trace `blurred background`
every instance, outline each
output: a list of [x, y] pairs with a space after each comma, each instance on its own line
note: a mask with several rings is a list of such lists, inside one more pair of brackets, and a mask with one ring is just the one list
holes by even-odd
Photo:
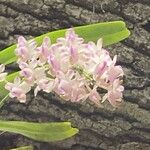
[[[32, 144], [35, 148], [35, 150], [150, 150], [150, 0], [0, 0], [0, 48], [1, 50], [16, 42], [19, 35], [22, 35], [29, 39], [42, 34], [59, 29], [95, 23], [98, 22], [121, 20], [125, 21], [131, 32], [131, 36], [127, 39], [119, 43], [107, 48], [112, 55], [118, 54], [118, 64], [122, 65], [125, 72], [124, 87], [125, 85], [124, 102], [123, 106], [115, 110], [109, 107], [103, 108], [98, 108], [87, 103], [81, 104], [75, 104], [63, 102], [53, 94], [40, 93], [35, 99], [32, 93], [28, 94], [28, 104], [21, 104], [15, 101], [11, 101], [6, 104], [0, 112], [0, 119], [15, 120], [23, 120], [40, 122], [55, 121], [71, 121], [74, 126], [79, 128], [80, 130], [79, 134], [67, 140], [61, 142], [45, 143], [33, 141], [20, 135], [6, 133], [0, 134], [0, 150], [7, 150], [11, 148]], [[9, 69], [15, 69], [15, 65], [10, 65]]]

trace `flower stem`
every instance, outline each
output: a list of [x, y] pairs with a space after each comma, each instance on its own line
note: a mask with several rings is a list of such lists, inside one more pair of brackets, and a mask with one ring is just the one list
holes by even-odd
[[0, 109], [1, 109], [8, 99], [9, 95], [8, 93], [0, 102]]
[[81, 67], [78, 65], [73, 68], [77, 71], [78, 71], [79, 74], [84, 76], [87, 80], [93, 81], [92, 75], [87, 72]]

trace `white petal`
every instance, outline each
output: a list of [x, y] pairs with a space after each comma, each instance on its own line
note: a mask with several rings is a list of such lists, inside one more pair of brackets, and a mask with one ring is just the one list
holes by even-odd
[[16, 62], [19, 64], [19, 68], [22, 69], [29, 67], [30, 66], [26, 63], [21, 61]]
[[0, 73], [4, 71], [5, 69], [5, 68], [4, 64], [1, 64], [0, 67]]
[[16, 46], [25, 46], [26, 41], [27, 42], [25, 38], [23, 36], [19, 36], [18, 39], [18, 45]]
[[50, 83], [49, 81], [48, 87], [47, 87], [45, 91], [44, 89], [45, 92], [50, 93], [54, 88], [54, 82], [52, 80]]
[[101, 103], [102, 103], [107, 99], [108, 95], [107, 92], [103, 97]]
[[18, 98], [18, 99], [20, 103], [25, 103], [26, 101], [26, 95], [24, 94], [22, 94], [21, 97]]
[[15, 96], [10, 93], [9, 92], [9, 97], [14, 98]]
[[115, 55], [113, 59], [113, 63], [115, 66], [117, 59], [117, 55]]
[[45, 37], [43, 41], [44, 41], [44, 42], [47, 46], [51, 45], [51, 41], [49, 37]]
[[13, 83], [7, 82], [5, 85], [5, 89], [9, 90], [10, 92], [14, 86], [14, 84]]
[[37, 94], [40, 90], [39, 86], [37, 86], [34, 90], [34, 96], [37, 96]]
[[3, 81], [5, 78], [7, 74], [8, 73], [1, 73], [0, 76], [0, 81]]
[[19, 86], [25, 93], [29, 92], [31, 90], [31, 86], [25, 82], [22, 82]]
[[21, 81], [20, 77], [16, 77], [14, 80], [14, 84], [18, 85], [22, 82]]
[[45, 77], [45, 68], [43, 67], [39, 67], [41, 68], [36, 68], [34, 72], [36, 79], [46, 78]]
[[101, 37], [97, 42], [97, 46], [98, 50], [101, 50], [102, 49], [102, 45], [103, 41]]
[[32, 60], [29, 65], [31, 69], [32, 67], [33, 69], [36, 68], [37, 64], [38, 66], [38, 61], [36, 59], [32, 59]]

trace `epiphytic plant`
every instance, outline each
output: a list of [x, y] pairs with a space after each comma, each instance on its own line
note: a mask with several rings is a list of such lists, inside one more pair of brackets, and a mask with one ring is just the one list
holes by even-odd
[[[130, 33], [126, 27], [124, 22], [120, 21], [113, 22], [102, 23], [72, 28], [70, 29], [51, 32], [28, 41], [22, 36], [18, 37], [18, 43], [0, 52], [0, 64], [1, 62], [0, 71], [0, 87], [2, 100], [0, 102], [1, 108], [8, 98], [8, 97], [15, 98], [22, 103], [26, 103], [26, 95], [30, 90], [34, 88], [34, 95], [36, 96], [40, 90], [48, 93], [53, 92], [58, 95], [64, 100], [74, 102], [80, 102], [88, 99], [100, 107], [104, 101], [108, 100], [113, 107], [117, 107], [122, 100], [122, 93], [124, 88], [121, 84], [124, 73], [122, 67], [116, 64], [117, 56], [111, 57], [105, 47], [118, 42], [128, 37]], [[22, 134], [33, 139], [43, 141], [52, 141], [65, 139], [77, 133], [77, 129], [71, 127], [70, 123], [34, 123], [14, 121], [0, 121], [0, 130], [13, 132]], [[20, 69], [21, 70], [8, 75], [4, 70], [7, 65], [16, 61]], [[100, 94], [97, 90], [102, 88], [107, 92]]]

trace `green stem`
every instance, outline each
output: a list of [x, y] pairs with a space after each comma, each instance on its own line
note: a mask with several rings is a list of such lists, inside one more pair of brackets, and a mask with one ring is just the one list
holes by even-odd
[[77, 71], [78, 71], [79, 74], [84, 76], [87, 80], [92, 81], [93, 81], [92, 75], [82, 68], [82, 67], [78, 65], [74, 67], [73, 68]]
[[0, 109], [1, 109], [8, 99], [9, 95], [8, 93], [0, 102]]

